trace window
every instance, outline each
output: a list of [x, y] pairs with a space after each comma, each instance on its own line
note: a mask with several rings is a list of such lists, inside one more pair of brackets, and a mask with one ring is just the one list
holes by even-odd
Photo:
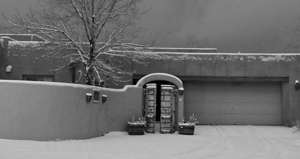
[[100, 90], [95, 90], [94, 88], [94, 101], [92, 102], [100, 102]]
[[23, 80], [34, 81], [46, 81], [53, 82], [54, 80], [54, 75], [23, 75]]

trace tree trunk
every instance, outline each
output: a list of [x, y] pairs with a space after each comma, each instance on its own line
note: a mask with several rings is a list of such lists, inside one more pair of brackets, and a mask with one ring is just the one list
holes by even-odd
[[93, 65], [95, 61], [94, 51], [95, 49], [95, 41], [93, 37], [90, 39], [90, 43], [89, 58], [88, 64], [87, 77], [86, 84], [89, 85], [94, 85], [94, 70]]

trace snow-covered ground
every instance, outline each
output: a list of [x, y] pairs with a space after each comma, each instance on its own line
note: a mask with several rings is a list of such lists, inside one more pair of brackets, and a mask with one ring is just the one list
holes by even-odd
[[195, 135], [191, 136], [187, 135], [179, 135], [178, 133], [170, 134], [146, 134], [142, 136], [130, 136], [125, 132], [111, 132], [105, 136], [86, 140], [50, 141], [45, 142], [35, 141], [13, 140], [0, 139], [0, 159], [103, 159], [167, 159], [218, 158], [222, 159], [226, 158], [231, 159], [256, 159], [260, 158], [267, 159], [300, 159], [300, 134], [294, 134], [292, 128], [283, 127], [261, 126], [196, 126]]

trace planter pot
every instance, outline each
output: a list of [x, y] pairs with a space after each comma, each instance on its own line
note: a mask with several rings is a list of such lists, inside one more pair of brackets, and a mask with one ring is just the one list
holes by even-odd
[[129, 135], [144, 135], [144, 133], [145, 125], [137, 124], [128, 124], [128, 131]]
[[189, 135], [193, 135], [194, 134], [194, 130], [195, 126], [193, 125], [179, 125], [178, 129], [179, 133], [180, 134]]

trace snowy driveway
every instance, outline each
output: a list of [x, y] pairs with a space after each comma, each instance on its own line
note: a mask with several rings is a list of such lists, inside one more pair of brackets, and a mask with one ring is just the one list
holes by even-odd
[[11, 159], [15, 158], [20, 159], [70, 159], [112, 159], [116, 158], [121, 159], [175, 159], [209, 158], [248, 159], [260, 158], [267, 159], [294, 159], [300, 159], [300, 134], [293, 134], [291, 128], [284, 127], [252, 126], [197, 126], [193, 136], [181, 135], [177, 133], [171, 134], [146, 134], [142, 136], [130, 136], [125, 132], [112, 132], [103, 137], [85, 140], [51, 141], [46, 142], [9, 140], [0, 139], [0, 159]]

